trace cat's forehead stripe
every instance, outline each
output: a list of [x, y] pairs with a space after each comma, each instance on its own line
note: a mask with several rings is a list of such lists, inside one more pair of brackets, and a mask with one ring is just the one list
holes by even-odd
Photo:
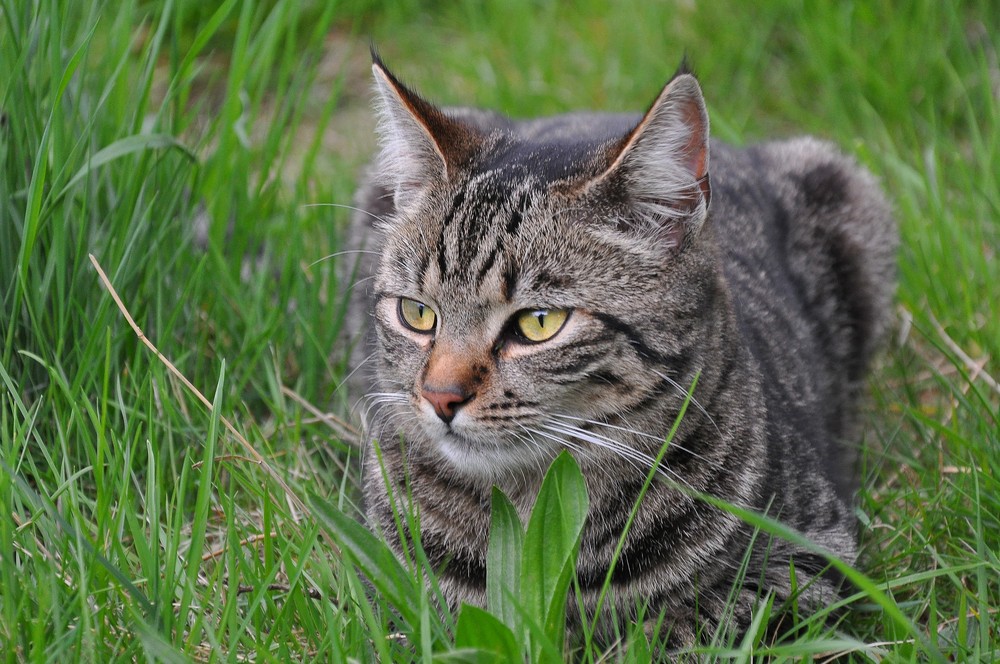
[[470, 179], [453, 197], [451, 205], [441, 221], [441, 239], [436, 246], [439, 280], [473, 287], [478, 292], [486, 286], [491, 274], [497, 273], [496, 287], [504, 300], [510, 302], [517, 290], [519, 275], [512, 262], [505, 257], [521, 232], [525, 217], [535, 198], [537, 183], [522, 169], [508, 167], [482, 172]]
[[[442, 224], [442, 235], [447, 232], [448, 227], [450, 226], [458, 211], [464, 204], [466, 196], [466, 191], [463, 187], [454, 196], [450, 209], [443, 219]], [[447, 273], [448, 268], [445, 242], [438, 242], [438, 265], [442, 279]]]
[[508, 235], [513, 236], [517, 235], [523, 218], [523, 215], [530, 201], [530, 194], [528, 190], [521, 193], [521, 194], [518, 202], [512, 211], [506, 226], [506, 231]]
[[512, 264], [508, 264], [507, 269], [505, 269], [503, 277], [503, 290], [502, 292], [505, 300], [509, 302], [512, 301], [517, 289], [518, 276]]

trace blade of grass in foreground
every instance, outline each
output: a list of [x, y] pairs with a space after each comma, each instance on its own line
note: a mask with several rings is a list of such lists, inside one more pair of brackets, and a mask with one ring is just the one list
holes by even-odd
[[309, 497], [309, 505], [323, 527], [335, 536], [336, 543], [353, 561], [373, 584], [387, 599], [409, 625], [416, 626], [420, 624], [420, 610], [415, 600], [421, 592], [412, 575], [405, 570], [389, 547], [364, 526], [319, 496], [312, 493]]
[[654, 479], [660, 471], [660, 466], [685, 414], [697, 385], [699, 375], [696, 374], [689, 389], [686, 393], [677, 415], [654, 462], [647, 475], [631, 510], [622, 533], [619, 538], [601, 589], [596, 606], [594, 619], [585, 635], [589, 646], [589, 642], [596, 629], [607, 594], [610, 589], [615, 568], [623, 550], [626, 538], [637, 515], [641, 502]]

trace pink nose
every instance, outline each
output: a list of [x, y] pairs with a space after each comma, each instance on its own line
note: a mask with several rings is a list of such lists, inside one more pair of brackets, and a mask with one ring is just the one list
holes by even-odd
[[431, 404], [439, 418], [446, 423], [450, 423], [454, 417], [458, 408], [470, 400], [472, 396], [457, 386], [438, 390], [425, 384], [421, 395]]

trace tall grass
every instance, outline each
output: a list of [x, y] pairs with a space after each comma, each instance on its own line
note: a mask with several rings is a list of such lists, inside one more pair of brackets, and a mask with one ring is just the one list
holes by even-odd
[[[741, 641], [719, 641], [703, 655], [726, 661], [758, 657], [827, 659], [845, 649], [856, 659], [989, 661], [1000, 648], [997, 611], [1000, 601], [1000, 334], [997, 248], [1000, 244], [1000, 26], [993, 3], [745, 3], [553, 2], [251, 2], [0, 0], [0, 510], [0, 655], [8, 661], [229, 660], [462, 659], [484, 645], [477, 627], [526, 621], [440, 616], [415, 564], [410, 609], [370, 593], [355, 568], [391, 566], [374, 543], [340, 517], [357, 517], [357, 441], [326, 414], [350, 415], [351, 397], [342, 390], [343, 354], [336, 341], [349, 284], [338, 282], [333, 258], [346, 212], [326, 203], [349, 204], [358, 168], [373, 144], [367, 104], [367, 37], [375, 39], [393, 69], [437, 101], [491, 106], [520, 117], [580, 107], [633, 111], [647, 105], [686, 51], [707, 92], [714, 135], [736, 143], [808, 131], [837, 141], [881, 177], [901, 222], [899, 332], [875, 376], [865, 439], [865, 486], [857, 505], [862, 528], [864, 584], [841, 622], [807, 621], [775, 643], [763, 628]], [[206, 409], [132, 332], [87, 257], [93, 254], [145, 334], [214, 404]], [[611, 658], [641, 661], [649, 650], [637, 630]], [[228, 419], [283, 480], [279, 482], [224, 428]], [[533, 637], [540, 659], [561, 652], [562, 644], [545, 645], [544, 630]], [[598, 646], [575, 646], [573, 657], [594, 662], [603, 656]], [[376, 562], [359, 560], [360, 545]]]

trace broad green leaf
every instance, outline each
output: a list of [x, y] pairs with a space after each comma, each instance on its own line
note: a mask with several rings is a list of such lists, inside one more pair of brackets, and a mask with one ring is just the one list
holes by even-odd
[[496, 655], [498, 662], [509, 662], [524, 661], [524, 650], [512, 630], [494, 615], [480, 608], [469, 605], [462, 605], [456, 628], [455, 647], [461, 649], [474, 649]]
[[640, 622], [632, 626], [632, 632], [628, 642], [629, 646], [627, 650], [626, 662], [641, 664], [653, 661], [651, 648], [643, 626]]
[[442, 653], [436, 653], [431, 661], [435, 664], [507, 664], [510, 660], [504, 659], [492, 652], [478, 649], [461, 648]]
[[[584, 478], [572, 457], [564, 451], [554, 461], [546, 474], [531, 514], [525, 536], [522, 566], [522, 600], [529, 617], [541, 623], [547, 636], [556, 643], [562, 644], [565, 640], [565, 615], [568, 589], [573, 576], [577, 554], [589, 505]], [[532, 656], [541, 654], [533, 638]]]
[[530, 646], [530, 662], [560, 663], [564, 661], [563, 651], [566, 640], [566, 634], [564, 629], [560, 630], [553, 636], [546, 631], [541, 620], [541, 616], [537, 617], [527, 612], [519, 602], [514, 606], [519, 614], [520, 623], [528, 637], [528, 642]]
[[524, 536], [523, 527], [516, 509], [500, 489], [493, 487], [491, 507], [492, 514], [487, 563], [486, 581], [487, 585], [487, 606], [501, 621], [520, 635], [522, 631], [519, 627], [518, 613], [513, 605], [519, 594], [518, 581], [521, 577], [521, 559]]

